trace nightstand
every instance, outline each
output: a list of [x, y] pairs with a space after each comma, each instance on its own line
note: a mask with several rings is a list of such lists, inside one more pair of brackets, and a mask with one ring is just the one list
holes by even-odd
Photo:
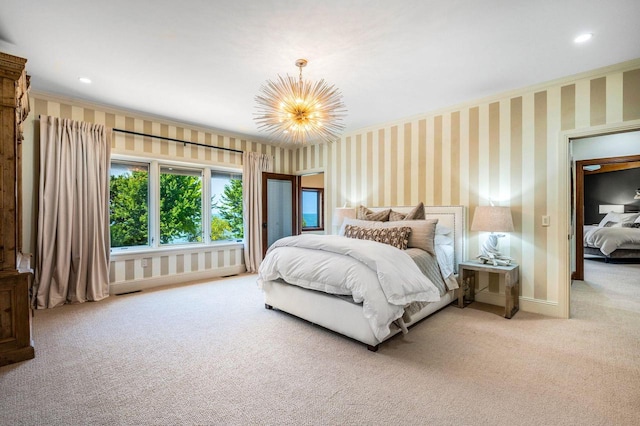
[[[459, 263], [459, 274], [461, 278], [461, 290], [458, 297], [458, 307], [462, 308], [467, 304], [475, 301], [476, 272], [481, 272], [496, 273], [504, 276], [505, 288], [505, 312], [504, 317], [510, 319], [519, 309], [519, 267], [516, 263], [506, 266], [496, 266], [473, 261], [467, 261]], [[469, 289], [469, 295], [467, 301], [465, 301], [465, 294]]]

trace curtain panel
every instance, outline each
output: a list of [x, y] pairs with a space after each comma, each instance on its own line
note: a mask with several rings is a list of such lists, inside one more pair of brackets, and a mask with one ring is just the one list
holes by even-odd
[[109, 222], [109, 175], [111, 142], [110, 133], [104, 126], [42, 115], [40, 119], [40, 166], [37, 252], [34, 292], [34, 303], [37, 308], [51, 308], [67, 303], [77, 303], [100, 300], [108, 296], [110, 239]]
[[273, 157], [269, 155], [255, 152], [245, 152], [243, 155], [243, 207], [245, 214], [244, 227], [244, 249], [245, 265], [248, 272], [257, 272], [262, 259], [262, 172], [273, 172]]

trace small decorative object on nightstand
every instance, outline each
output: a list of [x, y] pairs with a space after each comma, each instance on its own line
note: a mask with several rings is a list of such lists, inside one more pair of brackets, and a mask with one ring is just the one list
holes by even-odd
[[[504, 266], [495, 266], [491, 264], [486, 264], [473, 261], [468, 261], [459, 263], [460, 276], [462, 281], [458, 299], [458, 307], [462, 308], [475, 300], [476, 272], [481, 272], [496, 273], [505, 276], [505, 312], [504, 317], [510, 319], [519, 309], [519, 266], [515, 264], [511, 264]], [[465, 301], [465, 295], [468, 290], [468, 296]]]

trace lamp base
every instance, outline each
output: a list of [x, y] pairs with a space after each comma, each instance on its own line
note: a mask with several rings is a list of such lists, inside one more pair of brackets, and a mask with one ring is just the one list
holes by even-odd
[[504, 236], [504, 234], [497, 234], [491, 233], [487, 239], [483, 244], [481, 251], [481, 253], [477, 258], [485, 264], [491, 263], [495, 266], [505, 266], [510, 264], [513, 259], [507, 256], [502, 255], [498, 250], [498, 238]]

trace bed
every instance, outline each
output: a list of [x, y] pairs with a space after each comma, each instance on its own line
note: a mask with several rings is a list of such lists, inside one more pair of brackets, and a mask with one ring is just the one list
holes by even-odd
[[[281, 243], [286, 247], [271, 247], [260, 267], [257, 284], [264, 291], [265, 308], [283, 311], [363, 343], [372, 351], [376, 351], [381, 343], [401, 332], [406, 333], [412, 325], [457, 300], [457, 278], [458, 264], [463, 258], [465, 239], [465, 206], [425, 206], [424, 210], [425, 222], [437, 222], [435, 241], [442, 240], [444, 233], [449, 241], [442, 245], [434, 244], [431, 263], [437, 262], [438, 275], [442, 271], [444, 285], [434, 297], [432, 290], [425, 292], [415, 291], [410, 295], [419, 294], [423, 300], [413, 303], [399, 295], [392, 308], [382, 308], [384, 318], [373, 324], [371, 308], [373, 302], [362, 299], [362, 291], [373, 292], [372, 300], [379, 300], [379, 290], [363, 290], [358, 284], [351, 288], [352, 294], [336, 294], [331, 276], [316, 280], [323, 285], [304, 285], [315, 279], [301, 278], [287, 270], [292, 263], [306, 265], [317, 270], [323, 269], [322, 265], [332, 265], [327, 270], [335, 275], [335, 282], [350, 274], [360, 276], [360, 270], [352, 263], [344, 265], [339, 261], [318, 256], [317, 252], [306, 252], [304, 259], [312, 258], [314, 262], [286, 260], [290, 252], [311, 250], [304, 245], [338, 244], [338, 248], [331, 247], [329, 256], [345, 254], [333, 251], [353, 253], [354, 246], [369, 244], [379, 248], [385, 244], [347, 238], [340, 236], [304, 236], [290, 237]], [[390, 269], [372, 272], [373, 281], [378, 277], [384, 292], [389, 290], [383, 286], [407, 285], [417, 278], [413, 275], [405, 281], [394, 279], [395, 274], [405, 270], [415, 269], [415, 263], [410, 268], [404, 263], [411, 255], [399, 260], [391, 256], [400, 251], [391, 246], [383, 250], [364, 250], [364, 259], [356, 259], [357, 263], [373, 263]], [[392, 209], [395, 213], [406, 214], [414, 207], [370, 208], [375, 213]], [[403, 222], [387, 222], [383, 227], [392, 229]], [[370, 272], [362, 272], [362, 277], [369, 277]], [[398, 316], [397, 307], [403, 303]], [[388, 322], [394, 315], [399, 317]], [[383, 285], [380, 276], [386, 279]], [[451, 246], [444, 252], [445, 245]], [[380, 256], [371, 260], [370, 256]], [[285, 252], [287, 256], [278, 254]]]
[[584, 254], [588, 256], [602, 257], [607, 262], [612, 259], [640, 259], [640, 212], [624, 213], [609, 212], [601, 221], [598, 225], [584, 225]]

